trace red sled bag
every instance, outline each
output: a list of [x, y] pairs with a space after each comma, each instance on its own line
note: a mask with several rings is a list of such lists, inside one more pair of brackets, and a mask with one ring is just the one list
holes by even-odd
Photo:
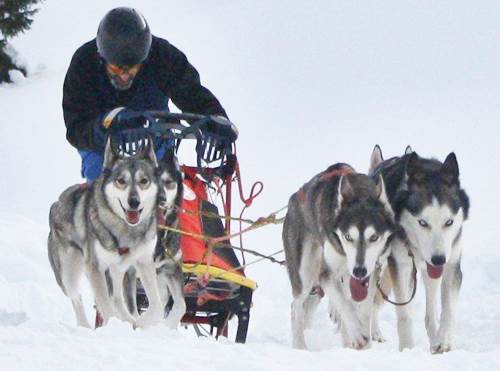
[[[208, 202], [205, 182], [197, 176], [197, 169], [183, 165], [181, 169], [184, 174], [184, 195], [182, 205], [182, 211], [179, 217], [180, 225], [180, 229], [189, 233], [199, 236], [219, 237], [224, 235], [224, 229], [221, 220], [213, 216], [218, 215], [218, 210], [216, 206]], [[220, 247], [215, 247], [209, 259], [207, 243], [202, 239], [182, 233], [181, 238], [181, 248], [183, 256], [183, 263], [188, 264], [207, 264], [210, 260], [210, 265], [221, 269], [228, 270], [244, 275], [243, 271], [237, 268], [240, 264], [232, 248]]]

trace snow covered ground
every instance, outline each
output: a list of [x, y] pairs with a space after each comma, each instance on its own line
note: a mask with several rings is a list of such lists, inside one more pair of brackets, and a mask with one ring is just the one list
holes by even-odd
[[[56, 0], [43, 3], [30, 32], [12, 41], [32, 73], [28, 79], [17, 76], [15, 85], [0, 86], [0, 304], [0, 370], [96, 370], [155, 369], [322, 370], [455, 370], [500, 369], [500, 304], [498, 234], [500, 197], [497, 189], [500, 152], [498, 142], [500, 114], [500, 52], [498, 48], [500, 3], [496, 1], [364, 1], [267, 1], [263, 0], [101, 1], [71, 2]], [[327, 317], [325, 305], [319, 308], [312, 330], [305, 335], [312, 351], [294, 351], [290, 346], [289, 307], [291, 296], [285, 269], [265, 262], [249, 267], [248, 275], [258, 281], [247, 345], [196, 338], [192, 329], [170, 332], [161, 326], [145, 331], [134, 331], [116, 320], [96, 332], [75, 327], [71, 306], [55, 283], [46, 255], [47, 218], [49, 206], [67, 186], [79, 181], [79, 157], [66, 141], [61, 106], [63, 77], [75, 48], [95, 36], [98, 23], [109, 8], [122, 5], [136, 6], [146, 16], [154, 33], [181, 48], [200, 72], [204, 83], [217, 95], [240, 130], [238, 151], [246, 188], [255, 180], [265, 181], [265, 191], [246, 216], [256, 218], [285, 206], [289, 195], [313, 175], [337, 161], [349, 162], [360, 171], [366, 171], [373, 144], [379, 143], [387, 157], [401, 153], [408, 143], [420, 154], [441, 159], [454, 150], [460, 163], [462, 182], [472, 201], [471, 216], [465, 228], [464, 281], [459, 303], [455, 350], [444, 355], [430, 356], [423, 323], [424, 303], [422, 290], [417, 293], [415, 312], [416, 349], [398, 353], [394, 309], [386, 304], [381, 313], [381, 327], [388, 341], [361, 352], [343, 349]], [[245, 245], [268, 254], [281, 249], [281, 228], [273, 226], [248, 234]]]

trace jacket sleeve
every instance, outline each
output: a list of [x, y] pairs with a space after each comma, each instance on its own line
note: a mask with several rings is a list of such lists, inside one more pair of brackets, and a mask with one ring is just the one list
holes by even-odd
[[159, 72], [161, 82], [165, 84], [166, 88], [166, 93], [177, 107], [184, 112], [203, 114], [208, 114], [221, 115], [227, 118], [227, 114], [218, 100], [211, 91], [201, 85], [199, 73], [189, 62], [186, 56], [180, 50], [167, 43], [159, 46], [159, 55], [161, 68]]
[[98, 101], [92, 82], [95, 78], [92, 74], [89, 65], [89, 61], [85, 62], [85, 58], [77, 51], [73, 57], [65, 78], [63, 89], [63, 111], [66, 128], [66, 137], [70, 144], [80, 150], [93, 150], [102, 151], [104, 144], [104, 129], [98, 124], [102, 119], [103, 112], [100, 112]]

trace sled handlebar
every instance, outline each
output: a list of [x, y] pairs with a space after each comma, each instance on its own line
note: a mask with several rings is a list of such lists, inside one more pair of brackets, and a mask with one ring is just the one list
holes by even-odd
[[164, 111], [158, 111], [152, 110], [138, 112], [136, 117], [144, 120], [144, 128], [124, 130], [120, 132], [118, 141], [120, 142], [119, 147], [122, 152], [132, 155], [146, 143], [146, 138], [151, 138], [154, 143], [171, 140], [175, 140], [175, 150], [177, 151], [181, 141], [185, 139], [196, 139], [197, 167], [202, 169], [202, 161], [208, 164], [220, 161], [219, 168], [228, 167], [224, 164], [235, 162], [233, 151], [233, 143], [236, 138], [232, 139], [220, 134], [220, 131], [213, 131], [214, 127], [222, 128], [230, 131], [234, 126], [229, 120], [213, 115], [204, 115], [188, 113], [175, 113]]

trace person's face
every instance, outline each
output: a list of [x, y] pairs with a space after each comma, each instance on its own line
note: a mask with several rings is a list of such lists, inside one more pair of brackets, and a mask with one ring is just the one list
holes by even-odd
[[126, 90], [130, 88], [132, 84], [134, 79], [141, 68], [142, 64], [138, 64], [130, 66], [118, 66], [110, 63], [106, 63], [106, 72], [109, 78], [111, 83], [116, 89], [121, 90]]

